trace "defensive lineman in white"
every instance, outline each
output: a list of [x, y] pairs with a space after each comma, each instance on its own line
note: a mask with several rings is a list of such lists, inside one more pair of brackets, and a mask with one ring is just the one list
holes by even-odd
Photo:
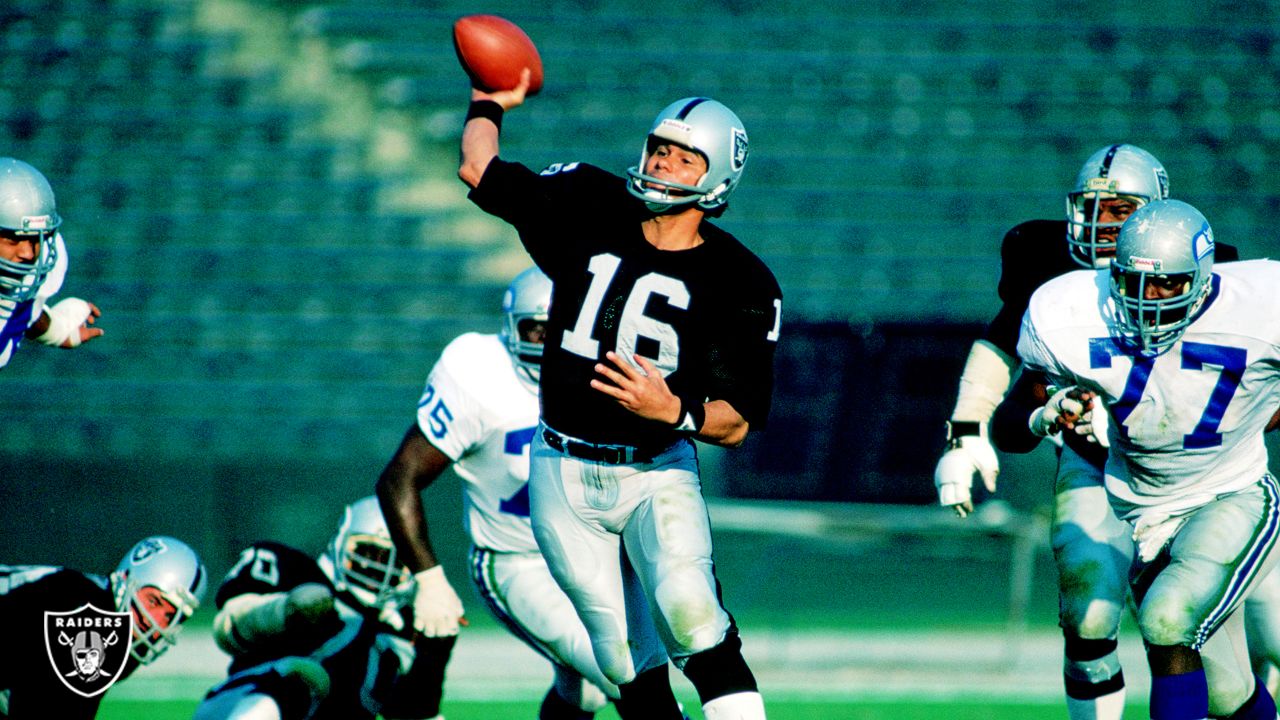
[[6, 367], [24, 337], [50, 346], [73, 348], [104, 333], [101, 329], [90, 327], [100, 315], [99, 308], [79, 298], [67, 298], [53, 305], [47, 303], [62, 287], [68, 268], [67, 252], [62, 236], [58, 231], [62, 221], [57, 211], [54, 192], [44, 175], [27, 163], [8, 157], [0, 159], [0, 368]]
[[[519, 639], [552, 662], [555, 676], [539, 711], [539, 720], [585, 720], [620, 695], [616, 686], [605, 678], [596, 663], [587, 631], [564, 592], [557, 585], [539, 551], [531, 529], [528, 491], [529, 447], [539, 420], [538, 387], [543, 337], [551, 295], [551, 282], [539, 269], [531, 268], [515, 277], [503, 297], [501, 334], [467, 333], [450, 342], [431, 371], [419, 404], [417, 421], [379, 479], [377, 490], [396, 545], [418, 575], [437, 574], [436, 586], [445, 581], [430, 544], [421, 492], [451, 465], [464, 482], [465, 526], [471, 539], [471, 580], [495, 617]], [[446, 617], [455, 629], [460, 606], [451, 604], [456, 596], [424, 583], [414, 602], [421, 617]], [[630, 716], [621, 705], [618, 712], [625, 718]]]
[[1213, 266], [1213, 232], [1201, 213], [1184, 202], [1163, 199], [1137, 210], [1122, 227], [1110, 272], [1075, 272], [1049, 282], [1034, 294], [1024, 321], [1017, 351], [1027, 368], [1058, 389], [1028, 420], [1029, 433], [1097, 432], [1110, 447], [1105, 479], [1108, 496], [1118, 515], [1132, 526], [1133, 552], [1130, 581], [1152, 672], [1151, 717], [1157, 720], [1192, 720], [1211, 716], [1271, 720], [1277, 716], [1273, 699], [1252, 676], [1244, 640], [1241, 601], [1276, 562], [1275, 546], [1280, 527], [1280, 489], [1268, 470], [1263, 436], [1280, 394], [1280, 263], [1262, 260]]

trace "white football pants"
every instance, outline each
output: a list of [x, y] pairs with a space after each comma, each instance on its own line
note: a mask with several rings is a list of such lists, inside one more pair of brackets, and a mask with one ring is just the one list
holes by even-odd
[[615, 685], [630, 682], [638, 672], [663, 664], [668, 656], [681, 668], [684, 658], [720, 644], [729, 628], [729, 617], [721, 605], [711, 559], [712, 544], [707, 509], [701, 493], [696, 453], [692, 442], [678, 442], [648, 464], [614, 465], [579, 460], [548, 447], [540, 428], [531, 447], [530, 496], [533, 531], [554, 577], [567, 594], [587, 628], [600, 669]]

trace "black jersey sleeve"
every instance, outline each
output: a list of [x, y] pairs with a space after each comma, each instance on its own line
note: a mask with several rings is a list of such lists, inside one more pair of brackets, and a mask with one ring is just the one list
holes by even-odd
[[1003, 304], [986, 330], [985, 339], [1010, 357], [1016, 358], [1016, 347], [1022, 319], [1034, 291], [1046, 281], [1070, 270], [1079, 269], [1070, 258], [1066, 236], [1066, 225], [1064, 221], [1034, 220], [1019, 224], [1007, 232], [1001, 243], [1001, 272], [997, 291]]
[[227, 574], [217, 593], [216, 606], [221, 609], [230, 598], [249, 593], [262, 594], [287, 591], [306, 583], [319, 583], [332, 587], [327, 577], [319, 567], [315, 559], [299, 550], [277, 542], [265, 541], [256, 543], [243, 550], [235, 564]]
[[481, 209], [507, 222], [515, 227], [526, 250], [540, 268], [555, 282], [563, 262], [559, 259], [580, 250], [574, 245], [592, 234], [565, 230], [571, 226], [591, 225], [594, 217], [633, 215], [641, 204], [629, 201], [628, 193], [618, 192], [624, 180], [596, 166], [576, 162], [552, 164], [538, 174], [523, 164], [493, 158], [479, 184], [467, 196]]
[[1239, 251], [1235, 246], [1223, 243], [1216, 243], [1214, 251], [1215, 258], [1214, 259], [1215, 262], [1231, 262], [1240, 260]]
[[746, 259], [743, 272], [726, 274], [739, 280], [737, 292], [729, 296], [736, 301], [727, 305], [723, 313], [723, 323], [712, 325], [707, 358], [708, 368], [708, 398], [725, 400], [746, 419], [751, 430], [763, 430], [766, 426], [771, 405], [774, 357], [781, 330], [782, 292], [772, 273], [754, 255]]

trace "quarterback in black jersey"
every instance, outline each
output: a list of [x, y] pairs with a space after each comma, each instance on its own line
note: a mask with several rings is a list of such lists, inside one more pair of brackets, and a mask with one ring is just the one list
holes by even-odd
[[209, 691], [194, 715], [194, 720], [247, 720], [273, 716], [285, 720], [373, 720], [377, 717], [417, 720], [439, 716], [444, 673], [456, 636], [429, 638], [415, 635], [411, 616], [412, 576], [399, 564], [376, 498], [368, 496], [348, 506], [336, 535], [318, 559], [290, 546], [263, 540], [245, 549], [224, 580], [215, 597], [219, 612], [214, 622], [215, 640], [231, 657], [227, 679]]
[[[115, 684], [129, 677], [140, 666], [153, 662], [175, 643], [182, 625], [198, 608], [207, 585], [207, 574], [195, 551], [181, 541], [165, 536], [152, 536], [137, 543], [108, 577], [57, 566], [0, 566], [0, 614], [7, 626], [4, 654], [0, 654], [0, 717], [81, 720], [95, 717], [104, 694]], [[131, 613], [132, 629], [129, 634], [90, 630], [57, 633], [46, 639], [46, 613], [72, 613], [87, 606], [106, 613]], [[90, 673], [78, 664], [70, 673], [60, 661], [64, 652], [80, 657], [92, 654]]]
[[[999, 290], [1002, 306], [981, 339], [975, 342], [962, 374], [956, 407], [948, 424], [948, 446], [934, 473], [941, 504], [952, 507], [962, 517], [973, 510], [970, 487], [975, 472], [993, 492], [999, 467], [987, 430], [1002, 451], [1029, 452], [1039, 440], [1013, 447], [1007, 438], [1026, 432], [1028, 412], [1016, 409], [1045, 398], [1022, 398], [1021, 382], [1010, 391], [1010, 379], [1017, 366], [1017, 346], [1022, 320], [1035, 290], [1047, 281], [1071, 271], [1107, 267], [1115, 251], [1116, 238], [1126, 218], [1144, 205], [1168, 197], [1168, 177], [1161, 163], [1147, 151], [1130, 144], [1112, 144], [1099, 149], [1081, 167], [1072, 190], [1067, 194], [1065, 220], [1035, 220], [1016, 225], [1002, 240]], [[1118, 720], [1123, 712], [1125, 687], [1117, 653], [1119, 627], [1128, 592], [1127, 533], [1131, 532], [1110, 508], [1102, 482], [1106, 448], [1076, 433], [1061, 433], [1054, 438], [1067, 446], [1059, 450], [1051, 541], [1058, 570], [1060, 623], [1065, 637], [1064, 689], [1070, 719]], [[1219, 261], [1239, 259], [1234, 247], [1218, 245]], [[1010, 424], [1021, 424], [1020, 433], [1009, 432]], [[1009, 389], [1009, 400], [996, 410]], [[1080, 431], [1095, 427], [1082, 422]]]
[[[781, 291], [768, 267], [733, 236], [706, 220], [722, 213], [748, 159], [748, 138], [740, 119], [721, 103], [701, 96], [679, 100], [661, 111], [648, 133], [639, 164], [624, 178], [580, 162], [553, 165], [540, 173], [497, 157], [502, 113], [523, 103], [526, 83], [513, 90], [488, 93], [474, 89], [461, 144], [460, 178], [472, 188], [470, 198], [482, 209], [513, 224], [536, 264], [551, 278], [554, 287], [545, 342], [541, 378], [541, 425], [531, 448], [530, 514], [539, 548], [589, 630], [599, 665], [629, 706], [641, 699], [654, 703], [647, 718], [681, 718], [663, 678], [662, 647], [698, 690], [707, 718], [764, 718], [763, 702], [743, 657], [736, 627], [720, 601], [711, 558], [711, 540], [692, 438], [732, 448], [742, 443], [749, 430], [764, 428], [770, 406], [773, 358], [780, 325]], [[645, 603], [653, 609], [653, 623], [633, 612]]]

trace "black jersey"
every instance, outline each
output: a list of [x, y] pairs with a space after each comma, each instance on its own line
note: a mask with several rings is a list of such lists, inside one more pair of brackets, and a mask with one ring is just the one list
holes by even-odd
[[[1067, 238], [1068, 226], [1065, 220], [1033, 220], [1019, 224], [1007, 232], [1001, 245], [1001, 274], [998, 291], [1002, 306], [986, 331], [985, 339], [1010, 357], [1017, 358], [1017, 345], [1022, 319], [1034, 291], [1048, 280], [1082, 267], [1072, 258]], [[1237, 261], [1240, 255], [1234, 246], [1218, 243], [1215, 249], [1215, 262]]]
[[[9, 718], [49, 718], [68, 719], [95, 718], [104, 693], [87, 698], [72, 691], [57, 677], [46, 646], [44, 612], [72, 612], [87, 604], [107, 612], [115, 612], [115, 603], [106, 578], [60, 567], [48, 566], [0, 566], [0, 614], [7, 626], [4, 652], [0, 654], [0, 689], [9, 691]], [[138, 664], [130, 658], [116, 683], [131, 674]]]
[[764, 428], [770, 407], [773, 378], [773, 361], [781, 314], [781, 291], [770, 269], [731, 234], [704, 220], [699, 230], [704, 243], [683, 251], [659, 251], [644, 239], [641, 223], [651, 215], [642, 201], [629, 194], [625, 179], [594, 166], [582, 164], [554, 165], [538, 175], [523, 165], [494, 159], [470, 197], [480, 208], [512, 224], [535, 262], [554, 283], [540, 379], [543, 418], [553, 429], [593, 442], [651, 447], [669, 445], [675, 438], [671, 427], [640, 418], [590, 386], [596, 364], [611, 350], [628, 359], [638, 353], [663, 371], [671, 391], [688, 402], [720, 399], [728, 402], [756, 429]]
[[[325, 637], [283, 637], [255, 644], [260, 648], [243, 656], [233, 658], [229, 670], [230, 679], [222, 687], [234, 687], [239, 675], [250, 676], [271, 662], [290, 655], [307, 655], [321, 664], [329, 674], [330, 691], [311, 718], [318, 720], [372, 720], [380, 713], [387, 718], [428, 718], [438, 715], [444, 667], [453, 638], [441, 644], [423, 638], [413, 642], [411, 621], [398, 631], [378, 620], [375, 614], [356, 601], [336, 592], [340, 620]], [[229, 599], [243, 594], [285, 592], [308, 582], [334, 587], [315, 559], [291, 546], [265, 540], [246, 548], [220, 587], [215, 600], [220, 610]]]

